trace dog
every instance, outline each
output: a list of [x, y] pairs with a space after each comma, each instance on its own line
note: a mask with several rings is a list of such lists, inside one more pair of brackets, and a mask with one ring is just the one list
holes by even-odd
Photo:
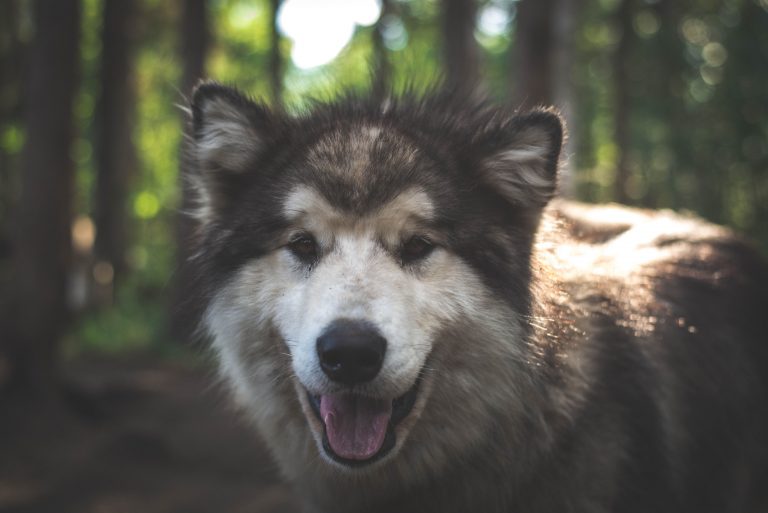
[[192, 257], [197, 303], [223, 376], [309, 512], [735, 512], [767, 512], [768, 458], [768, 270], [755, 249], [726, 229], [669, 212], [633, 209], [616, 205], [588, 206], [555, 198], [563, 132], [558, 114], [546, 108], [520, 113], [447, 93], [407, 94], [380, 103], [351, 94], [292, 115], [271, 109], [228, 87], [211, 82], [200, 84], [193, 94], [187, 158], [197, 229]]

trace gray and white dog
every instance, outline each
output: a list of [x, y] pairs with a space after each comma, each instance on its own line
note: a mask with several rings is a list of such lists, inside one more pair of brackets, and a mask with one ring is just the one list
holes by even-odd
[[382, 104], [351, 96], [292, 115], [274, 111], [225, 86], [206, 82], [194, 94], [188, 158], [196, 204], [197, 235], [192, 260], [203, 321], [221, 363], [222, 373], [310, 512], [622, 512], [766, 512], [768, 479], [768, 271], [755, 252], [725, 229], [665, 212], [640, 211], [616, 206], [591, 207], [554, 200], [563, 129], [557, 115], [545, 109], [519, 114], [449, 95], [405, 96]]

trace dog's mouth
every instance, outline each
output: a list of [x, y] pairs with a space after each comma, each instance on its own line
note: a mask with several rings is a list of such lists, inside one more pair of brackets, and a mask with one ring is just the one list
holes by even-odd
[[360, 466], [369, 464], [381, 459], [395, 447], [396, 441], [395, 427], [410, 414], [415, 404], [421, 379], [417, 379], [414, 385], [403, 395], [394, 399], [378, 399], [347, 392], [317, 395], [307, 392], [308, 401], [314, 413], [323, 425], [322, 445], [324, 450], [331, 459], [348, 466]]

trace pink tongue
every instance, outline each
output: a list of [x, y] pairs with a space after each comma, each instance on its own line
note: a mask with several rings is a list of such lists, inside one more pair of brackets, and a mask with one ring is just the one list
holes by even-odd
[[375, 455], [380, 449], [384, 441], [388, 425], [392, 412], [392, 401], [374, 399], [344, 394], [334, 394], [332, 395], [322, 395], [320, 399], [320, 414], [325, 424], [328, 441], [334, 452], [340, 457], [355, 460], [365, 460]]

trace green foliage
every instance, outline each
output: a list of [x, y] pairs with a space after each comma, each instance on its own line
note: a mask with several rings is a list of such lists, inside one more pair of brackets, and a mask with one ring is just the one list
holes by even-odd
[[[215, 42], [208, 59], [208, 67], [210, 76], [223, 83], [234, 84], [255, 97], [265, 100], [269, 100], [268, 56], [270, 51], [269, 20], [270, 5], [268, 0], [258, 0], [247, 2], [236, 0], [220, 0], [212, 3], [213, 35]], [[283, 51], [286, 56], [288, 47], [284, 45]]]
[[[440, 61], [441, 63], [440, 44], [442, 36], [439, 31], [438, 18], [438, 2], [401, 2], [398, 9], [390, 21], [390, 27], [394, 27], [392, 37], [385, 42], [389, 50], [389, 58], [392, 64], [392, 87], [397, 91], [410, 87], [418, 89], [429, 85], [441, 74]], [[397, 31], [398, 22], [403, 29]]]

